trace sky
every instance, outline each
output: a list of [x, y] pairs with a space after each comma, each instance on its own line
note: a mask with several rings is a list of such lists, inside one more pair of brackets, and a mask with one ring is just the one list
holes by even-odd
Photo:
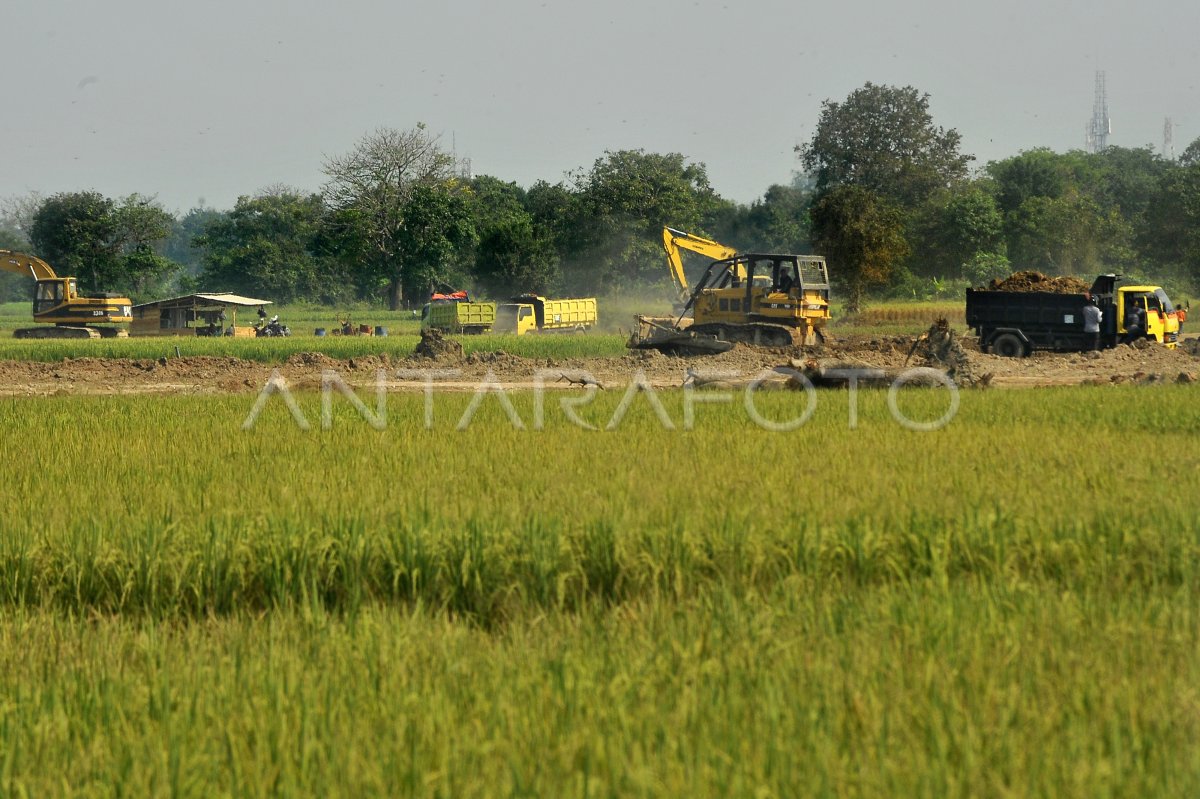
[[1105, 71], [1113, 145], [1162, 149], [1164, 118], [1171, 117], [1176, 153], [1200, 135], [1200, 7], [1192, 0], [974, 3], [969, 0], [810, 3], [796, 0], [609, 0], [603, 2], [363, 0], [317, 3], [304, 0], [108, 1], [6, 0], [2, 16], [6, 37], [5, 112], [0, 118], [0, 198], [92, 189], [114, 198], [141, 192], [177, 213], [201, 205], [223, 209], [271, 185], [319, 191], [325, 158], [349, 152], [362, 136], [380, 127], [406, 129], [423, 122], [478, 173], [528, 186], [539, 180], [557, 182], [615, 149], [677, 152], [705, 165], [715, 191], [737, 202], [752, 203], [773, 183], [787, 183], [798, 166], [793, 147], [811, 137], [824, 100], [839, 101], [866, 82], [914, 87], [928, 95], [935, 124], [961, 132], [963, 151], [977, 156], [976, 166], [1033, 148], [1082, 149], [1092, 112], [1096, 70]]

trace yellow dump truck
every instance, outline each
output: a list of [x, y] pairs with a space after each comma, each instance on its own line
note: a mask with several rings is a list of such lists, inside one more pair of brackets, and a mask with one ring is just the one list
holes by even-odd
[[596, 298], [579, 298], [554, 300], [531, 294], [516, 297], [507, 303], [498, 304], [494, 332], [521, 335], [534, 332], [559, 333], [585, 332], [596, 325], [598, 317]]
[[495, 302], [473, 302], [455, 299], [439, 300], [426, 304], [422, 310], [421, 323], [422, 329], [433, 328], [445, 333], [458, 334], [477, 334], [491, 332], [496, 322], [497, 307]]

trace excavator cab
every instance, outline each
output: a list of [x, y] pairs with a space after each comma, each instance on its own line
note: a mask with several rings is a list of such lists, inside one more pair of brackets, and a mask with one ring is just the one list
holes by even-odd
[[34, 317], [49, 313], [63, 304], [64, 299], [68, 292], [63, 290], [67, 287], [68, 280], [64, 279], [37, 280], [35, 291], [34, 306]]

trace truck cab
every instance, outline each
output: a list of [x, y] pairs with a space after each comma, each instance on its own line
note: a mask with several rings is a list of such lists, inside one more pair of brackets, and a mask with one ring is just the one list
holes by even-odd
[[1123, 286], [1117, 289], [1115, 308], [1117, 316], [1118, 332], [1124, 335], [1127, 331], [1126, 320], [1135, 307], [1145, 312], [1146, 324], [1145, 336], [1170, 348], [1175, 348], [1187, 313], [1181, 309], [1176, 309], [1168, 296], [1160, 286]]
[[534, 306], [530, 303], [513, 302], [497, 305], [495, 332], [521, 335], [539, 330]]

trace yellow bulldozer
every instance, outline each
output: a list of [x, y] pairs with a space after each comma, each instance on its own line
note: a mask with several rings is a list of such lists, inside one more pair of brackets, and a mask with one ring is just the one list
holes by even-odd
[[[823, 329], [830, 316], [828, 271], [822, 256], [789, 254], [741, 253], [714, 241], [665, 227], [663, 237], [670, 273], [683, 301], [674, 324], [666, 325], [646, 317], [639, 318], [643, 328], [631, 343], [632, 347], [688, 352], [712, 352], [727, 349], [736, 342], [773, 347], [817, 344], [823, 337]], [[681, 253], [684, 249], [714, 258], [694, 288], [689, 287], [683, 272]]]
[[0, 249], [0, 269], [29, 277], [36, 281], [33, 304], [33, 317], [35, 322], [51, 326], [18, 329], [14, 331], [15, 338], [103, 338], [128, 336], [128, 331], [122, 328], [97, 326], [97, 324], [118, 324], [132, 322], [132, 303], [129, 298], [113, 294], [103, 293], [84, 296], [79, 293], [77, 279], [73, 277], [59, 277], [49, 264], [36, 256]]

